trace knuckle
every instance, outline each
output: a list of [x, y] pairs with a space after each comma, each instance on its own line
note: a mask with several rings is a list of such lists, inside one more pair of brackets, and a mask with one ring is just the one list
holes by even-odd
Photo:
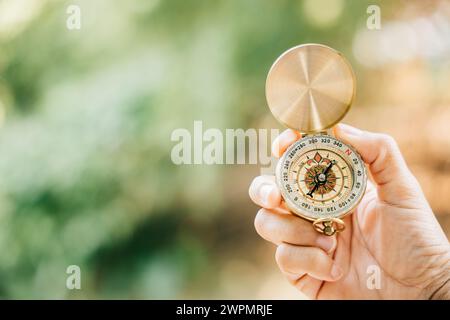
[[314, 266], [320, 266], [322, 262], [323, 255], [325, 255], [325, 253], [319, 249], [315, 248], [310, 250], [312, 251], [308, 258], [309, 265]]
[[395, 139], [390, 135], [382, 133], [378, 135], [378, 141], [381, 145], [390, 150], [395, 150], [397, 147], [397, 143]]
[[378, 146], [380, 150], [380, 159], [383, 161], [393, 165], [397, 165], [398, 160], [399, 159], [401, 158], [400, 150], [396, 141], [393, 137], [387, 134], [378, 134], [377, 140]]
[[258, 176], [254, 178], [251, 183], [249, 188], [250, 190], [251, 191], [257, 188], [260, 183], [262, 177], [260, 176]]
[[251, 183], [249, 188], [251, 192], [256, 192], [262, 185], [267, 184], [273, 184], [275, 179], [275, 177], [270, 175], [262, 175], [255, 177]]
[[286, 222], [283, 226], [284, 234], [288, 242], [296, 244], [305, 245], [315, 245], [319, 234], [313, 228], [309, 222], [298, 217], [293, 215], [285, 217]]
[[292, 234], [296, 235], [300, 237], [309, 238], [310, 234], [308, 230], [310, 226], [309, 222], [308, 222], [293, 215], [286, 217], [289, 222], [288, 226]]
[[296, 281], [296, 282], [294, 285], [296, 288], [298, 290], [304, 294], [308, 296], [305, 291], [306, 291], [307, 287], [311, 284], [311, 278], [308, 276], [306, 276], [302, 278]]

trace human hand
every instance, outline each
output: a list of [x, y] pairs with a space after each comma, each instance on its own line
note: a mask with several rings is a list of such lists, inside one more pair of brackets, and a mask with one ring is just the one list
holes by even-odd
[[[347, 228], [336, 236], [328, 237], [315, 231], [311, 223], [294, 215], [285, 207], [273, 176], [260, 176], [255, 178], [250, 186], [249, 193], [252, 200], [263, 208], [258, 211], [255, 220], [255, 228], [260, 235], [277, 246], [275, 258], [279, 267], [293, 285], [310, 298], [319, 299], [426, 299], [433, 298], [450, 299], [450, 244], [435, 217], [417, 181], [408, 168], [395, 141], [387, 135], [363, 131], [347, 125], [338, 125], [335, 130], [336, 137], [351, 145], [357, 150], [368, 167], [371, 179], [368, 183], [365, 195], [353, 214], [343, 218]], [[287, 129], [275, 141], [271, 152], [279, 158], [289, 146], [301, 137], [300, 133]], [[372, 265], [378, 266], [381, 272], [381, 288], [376, 290], [370, 289], [367, 284], [368, 275], [367, 268]]]

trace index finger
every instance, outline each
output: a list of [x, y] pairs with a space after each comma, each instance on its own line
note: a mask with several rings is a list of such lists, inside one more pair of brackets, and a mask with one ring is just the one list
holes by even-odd
[[274, 141], [272, 145], [272, 155], [278, 158], [281, 157], [288, 147], [301, 138], [301, 133], [292, 129], [287, 129], [281, 133]]

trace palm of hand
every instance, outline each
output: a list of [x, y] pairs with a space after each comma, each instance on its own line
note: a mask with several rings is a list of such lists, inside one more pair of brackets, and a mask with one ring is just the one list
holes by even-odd
[[[438, 246], [434, 246], [433, 236], [431, 227], [433, 223], [431, 210], [417, 202], [417, 208], [406, 208], [390, 205], [380, 200], [373, 185], [369, 184], [365, 195], [353, 214], [344, 219], [347, 227], [345, 231], [338, 235], [338, 240], [334, 255], [336, 262], [343, 267], [344, 275], [341, 279], [335, 282], [323, 282], [314, 296], [320, 299], [369, 299], [424, 298], [424, 289], [428, 284], [425, 279], [429, 279], [432, 268], [430, 264], [430, 256], [441, 254]], [[430, 229], [430, 234], [425, 233]]]

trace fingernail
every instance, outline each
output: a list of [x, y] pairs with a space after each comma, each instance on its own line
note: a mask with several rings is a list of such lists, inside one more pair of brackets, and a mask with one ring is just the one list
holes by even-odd
[[362, 134], [362, 131], [354, 127], [344, 124], [339, 124], [339, 129], [344, 133], [352, 135], [358, 135]]
[[260, 191], [259, 190], [260, 197], [263, 203], [263, 204], [268, 205], [269, 203], [269, 199], [270, 195], [274, 189], [274, 188], [272, 185], [268, 184], [263, 184], [265, 185], [261, 186]]
[[331, 271], [331, 277], [336, 280], [338, 280], [343, 274], [342, 270], [338, 265], [334, 264]]
[[297, 135], [293, 130], [289, 129], [288, 129], [283, 132], [282, 133], [280, 136], [282, 139], [291, 140], [296, 140], [298, 136]]
[[281, 153], [281, 150], [279, 140], [279, 136], [274, 142], [272, 146], [271, 152], [272, 150], [272, 155], [277, 156], [275, 157], [279, 157]]
[[272, 146], [272, 154], [276, 156], [277, 157], [281, 156], [282, 150], [281, 151], [281, 146], [285, 146], [286, 144], [290, 144], [290, 142], [297, 140], [298, 136], [297, 135], [293, 130], [289, 129], [283, 131], [277, 138]]
[[326, 236], [322, 236], [322, 235], [317, 238], [316, 242], [318, 246], [319, 247], [324, 250], [328, 253], [335, 249], [336, 244], [336, 240], [335, 237]]

